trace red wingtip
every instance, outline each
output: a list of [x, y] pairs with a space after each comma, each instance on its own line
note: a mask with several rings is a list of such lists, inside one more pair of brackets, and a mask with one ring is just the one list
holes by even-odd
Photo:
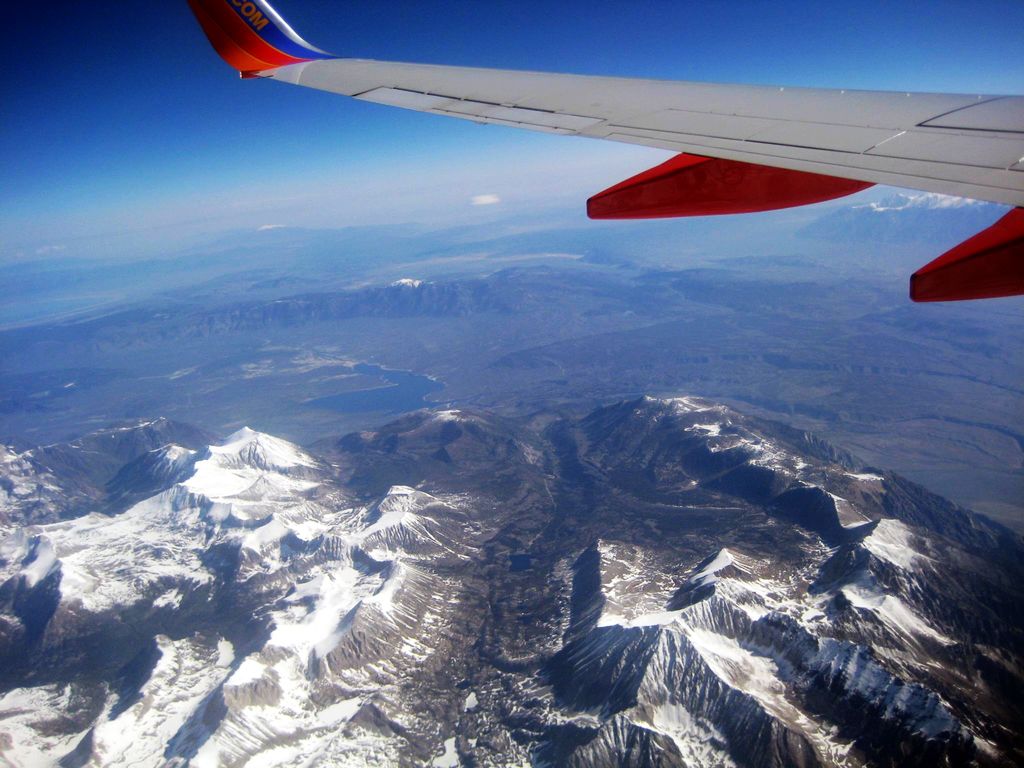
[[914, 273], [910, 280], [910, 298], [916, 302], [929, 302], [995, 298], [1024, 294], [1024, 208], [1015, 208], [990, 227], [948, 251]]
[[736, 161], [681, 154], [664, 163], [613, 186], [589, 199], [587, 203], [588, 217], [595, 219], [631, 219], [749, 213], [798, 206], [842, 197], [870, 187], [871, 183]]

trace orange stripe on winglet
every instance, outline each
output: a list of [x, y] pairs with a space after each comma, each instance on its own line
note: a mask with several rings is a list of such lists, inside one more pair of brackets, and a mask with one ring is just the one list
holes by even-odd
[[261, 71], [279, 66], [269, 61], [257, 58], [241, 48], [223, 29], [198, 0], [188, 0], [189, 5], [209, 41], [216, 51], [230, 66], [242, 72]]
[[262, 67], [265, 69], [307, 61], [308, 59], [296, 57], [282, 52], [265, 41], [239, 16], [228, 5], [227, 0], [214, 0], [205, 3], [206, 10], [236, 46], [252, 57], [269, 63], [269, 67]]

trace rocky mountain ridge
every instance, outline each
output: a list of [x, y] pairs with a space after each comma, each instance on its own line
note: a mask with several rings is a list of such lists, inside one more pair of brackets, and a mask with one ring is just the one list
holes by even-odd
[[621, 401], [586, 414], [539, 412], [520, 418], [461, 411], [426, 411], [307, 450], [247, 428], [206, 446], [179, 444], [169, 436], [201, 433], [154, 423], [128, 428], [96, 470], [72, 478], [105, 477], [90, 506], [65, 505], [64, 468], [39, 457], [95, 454], [93, 438], [43, 452], [6, 452], [0, 471], [0, 634], [0, 757], [16, 765], [250, 765], [260, 764], [510, 766], [526, 765], [1010, 765], [1022, 757], [1024, 710], [1017, 701], [1024, 651], [1021, 537], [885, 471], [853, 466], [851, 458], [812, 438], [696, 398]]

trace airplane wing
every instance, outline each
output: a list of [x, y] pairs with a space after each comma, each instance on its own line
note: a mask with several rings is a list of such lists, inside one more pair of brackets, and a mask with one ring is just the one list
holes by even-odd
[[739, 213], [777, 209], [837, 198], [880, 183], [1001, 203], [1015, 207], [996, 224], [930, 263], [911, 277], [911, 298], [919, 302], [1024, 295], [1024, 96], [887, 92], [714, 84], [455, 67], [339, 58], [304, 42], [264, 0], [188, 0], [215, 50], [246, 78], [274, 79], [376, 103], [478, 122], [572, 136], [584, 136], [679, 151], [679, 156], [597, 194], [587, 202], [591, 218], [645, 218]]

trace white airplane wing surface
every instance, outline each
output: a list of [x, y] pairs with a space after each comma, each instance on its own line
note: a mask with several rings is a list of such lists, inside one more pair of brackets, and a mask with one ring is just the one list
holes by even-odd
[[558, 134], [604, 139], [677, 151], [679, 156], [590, 198], [588, 212], [592, 218], [645, 218], [739, 213], [777, 209], [835, 198], [880, 183], [1001, 203], [1015, 207], [996, 224], [930, 263], [911, 278], [911, 297], [921, 302], [1024, 294], [1024, 96], [887, 92], [714, 84], [456, 67], [338, 58], [303, 41], [264, 0], [188, 0], [215, 49], [244, 76], [272, 79], [386, 105], [479, 122]]

